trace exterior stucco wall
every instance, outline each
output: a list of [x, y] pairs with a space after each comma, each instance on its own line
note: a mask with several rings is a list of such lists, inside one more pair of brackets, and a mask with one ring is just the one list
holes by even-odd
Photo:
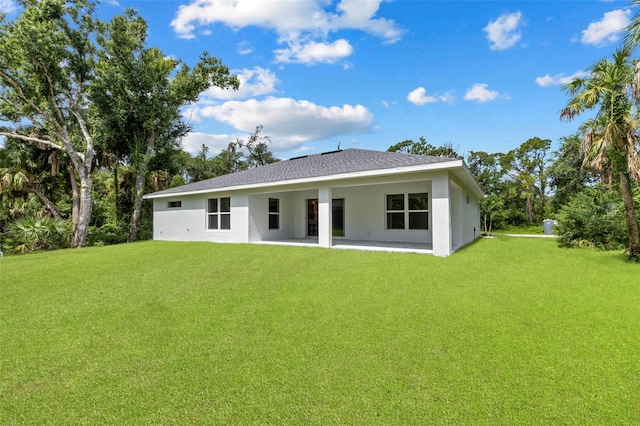
[[464, 213], [462, 200], [463, 194], [462, 189], [452, 182], [450, 184], [450, 199], [451, 221], [452, 249], [454, 251], [458, 249], [464, 245], [463, 237], [464, 219]]
[[[289, 192], [275, 192], [277, 193], [249, 195], [249, 242], [262, 241], [270, 241], [294, 238], [295, 223], [294, 198], [293, 194]], [[275, 198], [279, 200], [280, 217], [279, 222], [279, 229], [269, 229], [269, 198]]]
[[[353, 240], [393, 242], [432, 243], [432, 234], [431, 183], [425, 180], [413, 182], [382, 184], [373, 186], [359, 186], [334, 188], [331, 198], [338, 199], [343, 198], [345, 202], [345, 238]], [[429, 195], [429, 230], [386, 230], [386, 195], [397, 194], [421, 193], [426, 191]]]
[[480, 221], [479, 200], [469, 191], [460, 185], [459, 181], [451, 177], [449, 184], [450, 190], [449, 204], [451, 212], [451, 225], [452, 251], [455, 251], [464, 246], [472, 242], [480, 236]]
[[457, 233], [457, 238], [454, 238], [454, 243], [453, 247], [454, 251], [465, 245], [470, 243], [480, 236], [480, 212], [479, 207], [480, 203], [477, 197], [461, 186], [457, 180], [452, 179], [452, 187], [451, 204], [456, 203], [456, 207], [455, 212], [452, 208], [453, 228], [453, 232]]
[[[197, 195], [187, 196], [178, 196], [160, 199], [154, 199], [153, 238], [157, 240], [188, 241], [244, 242], [249, 242], [248, 228], [249, 196], [244, 194], [233, 194], [217, 193], [210, 196]], [[212, 198], [230, 197], [231, 207], [231, 230], [207, 230], [207, 199]], [[181, 208], [168, 208], [169, 201], [181, 201]]]
[[479, 201], [479, 200], [471, 194], [465, 191], [463, 194], [465, 210], [465, 218], [463, 227], [464, 237], [464, 245], [471, 243], [481, 235]]

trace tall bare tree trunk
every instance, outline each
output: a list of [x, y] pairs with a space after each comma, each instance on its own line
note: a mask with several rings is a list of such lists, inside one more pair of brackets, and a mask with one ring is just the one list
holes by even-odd
[[127, 242], [131, 242], [138, 239], [138, 234], [142, 209], [144, 188], [145, 182], [146, 173], [141, 169], [137, 172], [134, 190], [134, 210], [132, 215], [132, 219], [130, 229]]
[[640, 236], [635, 208], [632, 196], [631, 184], [629, 178], [625, 172], [619, 173], [620, 181], [620, 188], [625, 210], [625, 216], [627, 224], [629, 241], [629, 255], [633, 258], [640, 256]]
[[526, 199], [526, 211], [527, 219], [529, 224], [533, 223], [533, 217], [532, 206], [531, 197], [527, 196]]
[[90, 173], [86, 174], [82, 173], [85, 175], [80, 177], [80, 194], [79, 201], [78, 222], [72, 235], [71, 248], [86, 247], [88, 231], [92, 210], [92, 195], [93, 177]]
[[118, 161], [117, 157], [115, 162], [114, 169], [114, 201], [115, 223], [117, 227], [119, 220], [119, 202], [118, 204], [119, 196], [118, 197], [119, 193], [118, 168]]
[[130, 242], [134, 241], [138, 239], [138, 235], [142, 210], [143, 196], [147, 172], [155, 141], [155, 134], [153, 131], [152, 134], [148, 139], [144, 156], [139, 160], [134, 189], [134, 209], [129, 233], [127, 241]]
[[80, 197], [78, 185], [76, 177], [75, 169], [70, 162], [68, 168], [70, 176], [70, 181], [72, 192], [72, 233], [74, 233], [78, 223], [79, 217], [79, 211]]

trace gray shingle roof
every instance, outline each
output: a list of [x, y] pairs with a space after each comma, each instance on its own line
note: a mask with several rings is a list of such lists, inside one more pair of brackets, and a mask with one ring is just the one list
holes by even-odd
[[348, 173], [426, 165], [454, 161], [458, 161], [449, 158], [435, 157], [419, 155], [356, 149], [343, 150], [292, 158], [275, 163], [225, 175], [153, 193], [147, 196], [157, 196], [209, 190], [263, 183], [267, 183], [309, 178]]

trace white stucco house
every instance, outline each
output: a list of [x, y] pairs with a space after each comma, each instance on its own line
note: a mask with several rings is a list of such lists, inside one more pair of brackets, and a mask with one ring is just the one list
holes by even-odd
[[437, 157], [356, 149], [346, 149], [299, 157], [247, 170], [149, 194], [144, 198], [153, 200], [153, 239], [159, 240], [278, 244], [296, 244], [340, 248], [379, 249], [428, 253], [444, 257], [480, 236], [479, 200], [485, 195], [462, 160]]

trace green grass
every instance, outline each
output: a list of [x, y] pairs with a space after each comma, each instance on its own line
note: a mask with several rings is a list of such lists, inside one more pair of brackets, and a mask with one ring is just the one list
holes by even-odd
[[521, 226], [508, 226], [504, 228], [492, 231], [492, 234], [499, 234], [497, 235], [504, 234], [544, 234], [544, 227], [541, 225], [523, 225]]
[[446, 260], [432, 256], [270, 246], [151, 242], [0, 258], [0, 424], [428, 424], [638, 424], [640, 418], [640, 266], [627, 262], [623, 253], [559, 249], [555, 241], [504, 237], [481, 240]]

